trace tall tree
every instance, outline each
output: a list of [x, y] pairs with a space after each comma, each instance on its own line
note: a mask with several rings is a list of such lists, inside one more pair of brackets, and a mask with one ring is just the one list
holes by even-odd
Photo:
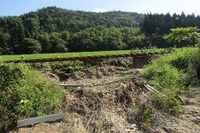
[[12, 53], [12, 49], [10, 49], [9, 43], [11, 38], [9, 33], [4, 33], [4, 32], [0, 30], [0, 53], [3, 54], [8, 54]]
[[177, 28], [171, 29], [171, 33], [167, 35], [164, 35], [163, 38], [170, 43], [173, 43], [175, 46], [180, 47], [191, 45], [193, 46], [199, 43], [199, 39], [200, 37], [199, 33], [195, 32], [197, 31], [197, 27], [189, 27], [185, 28]]
[[40, 42], [34, 39], [28, 38], [24, 38], [22, 45], [20, 46], [20, 50], [22, 50], [18, 52], [28, 54], [34, 54], [39, 53], [43, 50], [42, 49]]

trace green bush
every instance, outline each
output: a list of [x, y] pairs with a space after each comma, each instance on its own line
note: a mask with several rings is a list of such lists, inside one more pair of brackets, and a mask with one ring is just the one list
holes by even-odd
[[180, 77], [180, 73], [173, 67], [169, 64], [164, 64], [162, 63], [164, 62], [160, 61], [157, 60], [153, 62], [152, 65], [148, 66], [142, 73], [144, 78], [146, 79], [152, 84], [159, 86], [165, 87], [169, 87], [176, 86], [178, 81]]
[[179, 93], [186, 91], [189, 91], [190, 86], [191, 87], [195, 87], [199, 85], [199, 81], [197, 77], [197, 68], [200, 63], [199, 54], [197, 49], [195, 48], [185, 48], [181, 49], [178, 49], [175, 53], [167, 55], [165, 55], [151, 62], [151, 64], [147, 65], [142, 72], [142, 76], [144, 81], [158, 88], [163, 88], [158, 90], [161, 91], [161, 94], [152, 94], [151, 96], [152, 102], [152, 106], [157, 109], [165, 112], [170, 114], [177, 115], [181, 112], [181, 108], [182, 102], [181, 103], [179, 96], [178, 98]]
[[142, 73], [142, 76], [149, 82], [154, 85], [160, 86], [166, 88], [184, 88], [190, 86], [194, 86], [198, 85], [198, 82], [196, 69], [198, 64], [200, 64], [199, 58], [197, 55], [197, 49], [191, 48], [182, 48], [184, 49], [180, 49], [174, 53], [173, 54], [165, 55], [151, 62], [151, 64], [145, 67]]
[[44, 77], [39, 72], [31, 70], [24, 64], [16, 64], [18, 65], [10, 64], [0, 64], [0, 106], [8, 110], [13, 113], [19, 118], [24, 118], [44, 115], [54, 113], [59, 110], [61, 101], [61, 90], [59, 86], [51, 81], [50, 81]]

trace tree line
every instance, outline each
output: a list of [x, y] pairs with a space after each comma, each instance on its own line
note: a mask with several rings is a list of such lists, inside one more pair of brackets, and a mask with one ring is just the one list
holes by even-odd
[[[181, 14], [175, 14], [177, 13], [172, 14], [172, 15], [168, 13], [166, 14], [146, 14], [142, 26], [143, 31], [146, 36], [147, 42], [150, 44], [152, 44], [158, 47], [172, 47], [176, 45], [178, 44], [170, 43], [163, 38], [163, 35], [169, 34], [171, 30], [172, 29], [176, 28], [197, 27], [196, 30], [198, 33], [200, 26], [200, 15], [196, 16], [193, 14], [189, 15], [185, 15], [183, 11]], [[186, 44], [189, 45], [193, 45], [190, 43]]]
[[68, 31], [55, 32], [47, 33], [46, 32], [38, 34], [37, 36], [26, 38], [24, 34], [15, 34], [16, 32], [14, 31], [9, 34], [10, 33], [4, 33], [0, 32], [1, 51], [1, 54], [20, 54], [43, 53], [54, 53], [58, 52], [77, 51], [90, 51], [107, 50], [111, 50], [130, 49], [138, 47], [143, 47], [143, 43], [145, 39], [145, 35], [141, 33], [139, 28], [133, 28], [127, 27], [117, 28], [115, 27], [107, 28], [103, 26], [96, 26], [98, 27], [89, 28], [79, 31], [80, 32], [71, 33]]
[[18, 16], [12, 16], [0, 17], [0, 54], [19, 54], [42, 53], [62, 52], [73, 51], [90, 51], [107, 50], [130, 49], [152, 46], [161, 47], [171, 47], [177, 44], [172, 43], [163, 38], [164, 35], [169, 34], [171, 28], [182, 27], [200, 27], [200, 16], [190, 15], [185, 15], [183, 12], [181, 15], [173, 14], [174, 15], [166, 14], [142, 14], [118, 11], [114, 11], [102, 13], [98, 13], [81, 11], [75, 11], [54, 7], [41, 8], [35, 12], [31, 12]]
[[[144, 37], [144, 35], [140, 33], [139, 24], [144, 18], [144, 16], [136, 13], [132, 13], [117, 11], [102, 13], [98, 13], [79, 11], [73, 11], [59, 8], [55, 7], [48, 7], [39, 10], [35, 12], [31, 12], [20, 16], [12, 16], [0, 17], [0, 54], [13, 54], [44, 53], [55, 52], [78, 51], [108, 50], [117, 49], [128, 49], [132, 45], [127, 42], [129, 41], [130, 43], [136, 41], [137, 46]], [[125, 39], [124, 32], [131, 32]], [[130, 40], [126, 40], [127, 37]], [[128, 37], [132, 35], [133, 37]]]

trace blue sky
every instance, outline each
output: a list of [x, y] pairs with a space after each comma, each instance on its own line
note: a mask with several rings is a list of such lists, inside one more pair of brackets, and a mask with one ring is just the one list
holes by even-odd
[[117, 10], [134, 12], [143, 13], [150, 13], [148, 12], [157, 13], [166, 13], [170, 12], [171, 14], [175, 12], [179, 14], [183, 11], [187, 14], [195, 13], [195, 15], [200, 15], [200, 0], [97, 0], [46, 0], [0, 0], [0, 16], [15, 15], [20, 15], [26, 13], [30, 11], [35, 11], [38, 9], [49, 6], [55, 6], [63, 8], [75, 10], [96, 11], [110, 11]]

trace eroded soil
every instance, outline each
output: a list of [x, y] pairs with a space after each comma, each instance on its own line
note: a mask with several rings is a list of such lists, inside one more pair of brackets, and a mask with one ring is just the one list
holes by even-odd
[[[145, 92], [143, 88], [139, 87], [135, 81], [136, 80], [138, 71], [129, 68], [112, 66], [105, 66], [103, 67], [93, 67], [73, 73], [73, 74], [60, 77], [50, 73], [46, 73], [45, 76], [49, 76], [51, 80], [59, 83], [66, 84], [74, 84], [89, 85], [86, 87], [81, 87], [71, 88], [65, 89], [63, 103], [63, 111], [65, 115], [65, 119], [59, 122], [51, 123], [42, 123], [31, 127], [27, 127], [21, 128], [11, 131], [11, 133], [81, 133], [141, 133], [146, 132], [169, 133], [200, 133], [200, 93], [196, 90], [193, 95], [184, 95], [180, 96], [185, 104], [183, 107], [183, 112], [177, 117], [161, 112], [157, 112], [154, 118], [154, 124], [150, 127], [137, 121], [137, 115], [141, 107], [146, 104], [149, 100], [147, 94], [150, 93], [146, 91]], [[116, 82], [110, 82], [112, 81], [118, 81]]]

